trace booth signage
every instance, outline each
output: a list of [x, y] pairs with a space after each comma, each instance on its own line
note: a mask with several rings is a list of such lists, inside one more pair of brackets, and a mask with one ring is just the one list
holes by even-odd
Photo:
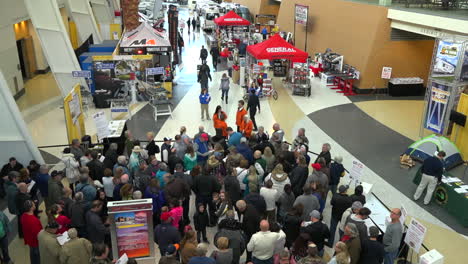
[[146, 71], [146, 75], [157, 75], [164, 74], [165, 72], [164, 67], [157, 67], [153, 68], [147, 68]]
[[436, 57], [434, 63], [432, 75], [434, 77], [452, 77], [455, 75], [455, 71], [458, 61], [458, 55], [461, 48], [461, 44], [444, 41], [440, 40], [438, 45]]
[[418, 221], [416, 219], [412, 218], [408, 227], [408, 229], [405, 237], [404, 242], [418, 254], [421, 247], [425, 237], [426, 231], [427, 233], [427, 228]]
[[431, 94], [429, 100], [426, 114], [426, 118], [425, 127], [430, 130], [436, 133], [442, 134], [444, 130], [444, 125], [447, 108], [451, 92], [449, 91], [450, 87], [445, 85], [434, 82], [432, 82]]
[[96, 64], [96, 68], [100, 70], [103, 69], [113, 69], [115, 68], [115, 64], [113, 63], [98, 63], [100, 64]]
[[91, 78], [91, 71], [72, 71], [72, 76], [75, 78]]
[[391, 67], [383, 67], [382, 70], [381, 78], [384, 79], [391, 79], [392, 69]]
[[291, 52], [296, 52], [296, 50], [292, 48], [280, 47], [270, 47], [272, 48], [267, 48], [266, 51], [272, 53]]
[[308, 6], [300, 5], [295, 4], [295, 22], [298, 24], [307, 25], [308, 17]]
[[354, 181], [356, 185], [358, 185], [363, 174], [364, 168], [365, 168], [364, 164], [360, 162], [357, 160], [353, 160], [353, 164], [351, 169], [350, 172], [350, 177], [351, 181]]
[[148, 47], [146, 48], [147, 52], [168, 52], [172, 49], [171, 48], [170, 46], [162, 46], [158, 47]]

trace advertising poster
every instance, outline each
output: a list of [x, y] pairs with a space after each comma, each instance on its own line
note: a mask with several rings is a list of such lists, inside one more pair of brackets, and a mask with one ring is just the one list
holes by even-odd
[[392, 68], [390, 67], [383, 67], [382, 70], [381, 78], [384, 79], [389, 79], [391, 78]]
[[467, 46], [464, 52], [464, 57], [460, 74], [460, 81], [465, 82], [467, 82], [468, 80], [468, 46]]
[[145, 257], [150, 255], [150, 240], [148, 234], [147, 211], [132, 212], [118, 213], [114, 215], [114, 219], [116, 226], [116, 230], [118, 254], [120, 256], [125, 253], [129, 258], [136, 258]]
[[353, 164], [351, 169], [350, 172], [350, 177], [351, 181], [354, 181], [357, 186], [360, 182], [365, 167], [363, 163], [362, 163], [357, 160], [353, 160]]
[[408, 228], [404, 241], [405, 243], [417, 253], [418, 253], [423, 243], [427, 229], [427, 228], [420, 223], [420, 222], [413, 218], [410, 222]]
[[73, 124], [76, 124], [81, 113], [81, 108], [80, 99], [78, 95], [73, 91], [72, 92], [72, 98], [70, 102], [69, 103], [68, 102], [70, 111], [72, 118]]
[[436, 133], [442, 134], [444, 129], [445, 117], [447, 113], [447, 106], [449, 101], [450, 95], [450, 90], [449, 92], [450, 87], [445, 85], [439, 84], [435, 82], [432, 82], [431, 93], [428, 104], [426, 116], [425, 128], [430, 130]]
[[308, 6], [300, 5], [295, 4], [295, 20], [297, 24], [307, 25], [308, 15]]
[[448, 80], [453, 79], [455, 73], [455, 69], [458, 62], [458, 53], [461, 48], [461, 44], [444, 41], [441, 40], [438, 45], [437, 52], [433, 69], [432, 77], [448, 79]]

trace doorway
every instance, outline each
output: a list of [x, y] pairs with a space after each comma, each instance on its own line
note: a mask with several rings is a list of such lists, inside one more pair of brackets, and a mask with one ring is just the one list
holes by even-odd
[[36, 70], [36, 62], [33, 43], [32, 36], [27, 37], [23, 38], [16, 41], [19, 60], [20, 62], [20, 69], [22, 73], [22, 76], [25, 81], [34, 77]]

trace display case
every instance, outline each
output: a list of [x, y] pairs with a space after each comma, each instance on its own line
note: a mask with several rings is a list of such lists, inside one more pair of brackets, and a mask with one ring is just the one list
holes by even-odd
[[293, 95], [311, 96], [311, 87], [309, 75], [309, 70], [308, 63], [294, 63], [293, 70], [293, 75], [291, 79], [291, 82]]

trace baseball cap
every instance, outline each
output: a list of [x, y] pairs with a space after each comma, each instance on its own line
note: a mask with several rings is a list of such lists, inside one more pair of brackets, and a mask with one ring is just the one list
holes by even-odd
[[203, 133], [199, 136], [205, 140], [208, 140], [209, 138], [207, 134], [205, 133]]
[[321, 169], [321, 165], [317, 163], [314, 163], [311, 165], [315, 171], [316, 169], [317, 171]]
[[172, 139], [173, 138], [164, 137], [164, 139], [162, 140], [167, 141], [171, 141]]
[[163, 212], [165, 213], [162, 213], [160, 218], [161, 218], [162, 221], [167, 221], [171, 216], [172, 215], [168, 212]]
[[314, 210], [308, 215], [313, 218], [319, 219], [321, 215], [319, 211], [315, 210]]
[[363, 206], [361, 202], [357, 201], [353, 202], [353, 203], [351, 207], [353, 210], [356, 209], [361, 209]]
[[348, 186], [346, 185], [340, 185], [338, 189], [339, 193], [342, 193], [347, 191], [348, 190]]

